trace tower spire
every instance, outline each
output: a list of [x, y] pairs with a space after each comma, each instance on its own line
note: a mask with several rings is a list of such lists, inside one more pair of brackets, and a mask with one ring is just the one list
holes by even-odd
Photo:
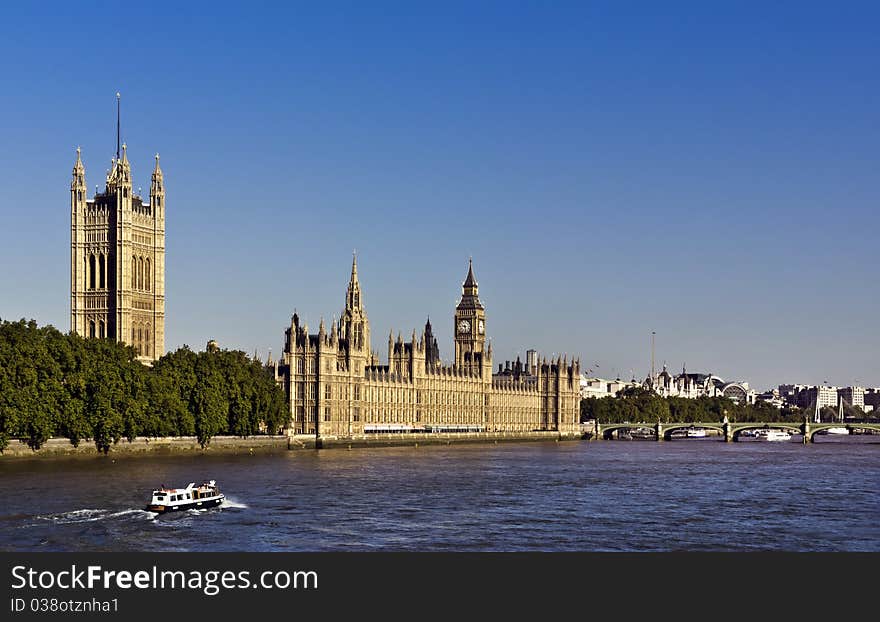
[[121, 112], [120, 101], [121, 95], [117, 90], [116, 94], [117, 104], [117, 140], [116, 159], [119, 160], [120, 156], [120, 139], [121, 135], [120, 112]]
[[78, 176], [84, 175], [84, 166], [81, 159], [81, 148], [78, 146], [76, 150], [76, 160], [73, 169], [73, 174], [75, 179], [84, 187], [84, 179], [79, 179]]
[[469, 256], [469, 268], [468, 272], [464, 286], [466, 288], [477, 288], [477, 283], [473, 272], [472, 259]]

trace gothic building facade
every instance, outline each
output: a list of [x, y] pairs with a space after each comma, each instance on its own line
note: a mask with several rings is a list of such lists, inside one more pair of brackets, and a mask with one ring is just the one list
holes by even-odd
[[164, 289], [165, 255], [165, 184], [157, 153], [147, 202], [132, 189], [132, 174], [125, 144], [112, 160], [103, 192], [96, 192], [92, 199], [88, 199], [85, 170], [78, 147], [71, 185], [71, 331], [87, 338], [104, 338], [127, 343], [136, 349], [139, 360], [148, 363], [161, 357], [164, 352], [165, 294]]
[[560, 357], [555, 360], [536, 358], [532, 364], [492, 372], [492, 345], [486, 341], [486, 313], [478, 294], [478, 286], [471, 264], [453, 317], [454, 341], [454, 362], [443, 365], [429, 319], [420, 335], [414, 331], [408, 341], [388, 335], [387, 364], [379, 364], [379, 353], [371, 349], [369, 321], [364, 305], [355, 258], [340, 321], [327, 329], [322, 318], [317, 334], [311, 334], [295, 312], [286, 331], [282, 358], [275, 364], [276, 378], [286, 392], [291, 414], [291, 433], [316, 435], [320, 437], [349, 437], [375, 434], [413, 432], [508, 432], [557, 431], [561, 433], [578, 433], [580, 361]]
[[754, 404], [756, 400], [756, 392], [750, 388], [748, 382], [728, 382], [721, 378], [712, 374], [694, 373], [688, 373], [683, 365], [682, 373], [677, 375], [670, 374], [664, 363], [663, 370], [652, 379], [650, 375], [644, 380], [642, 387], [651, 390], [663, 397], [680, 397], [692, 399], [703, 397], [725, 397], [741, 404]]

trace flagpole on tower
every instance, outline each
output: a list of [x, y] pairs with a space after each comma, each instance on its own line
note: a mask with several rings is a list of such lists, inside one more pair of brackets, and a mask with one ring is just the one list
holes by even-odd
[[116, 94], [117, 102], [117, 144], [116, 157], [118, 161], [120, 157], [120, 98], [120, 94], [117, 90]]

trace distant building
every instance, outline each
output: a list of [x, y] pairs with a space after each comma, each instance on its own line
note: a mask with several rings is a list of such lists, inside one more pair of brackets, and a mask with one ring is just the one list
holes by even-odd
[[682, 397], [690, 399], [695, 399], [701, 397], [726, 397], [738, 403], [753, 404], [757, 393], [750, 388], [748, 382], [727, 382], [722, 378], [712, 374], [696, 373], [689, 373], [683, 368], [682, 373], [677, 375], [670, 374], [664, 364], [663, 370], [652, 379], [649, 375], [643, 383], [643, 387], [653, 391], [664, 397]]
[[796, 384], [798, 385], [779, 385], [780, 393], [787, 405], [805, 409], [816, 409], [817, 398], [819, 408], [829, 407], [836, 408], [838, 404], [838, 388], [829, 386], [822, 385], [814, 386]]
[[809, 385], [801, 384], [780, 384], [778, 388], [779, 397], [783, 400], [784, 404], [788, 406], [797, 406], [797, 397], [799, 392], [808, 388]]
[[864, 410], [869, 413], [868, 407], [870, 406], [872, 411], [880, 408], [880, 388], [868, 388], [863, 395]]
[[778, 389], [773, 389], [757, 395], [756, 396], [756, 403], [758, 401], [767, 403], [775, 407], [780, 409], [785, 406], [785, 401], [782, 397]]
[[590, 378], [582, 374], [580, 380], [580, 397], [583, 399], [591, 397], [603, 398], [604, 397], [615, 397], [618, 392], [630, 387], [635, 387], [640, 385], [636, 380], [624, 381], [620, 379], [612, 380], [597, 378]]
[[535, 349], [531, 349], [526, 351], [526, 367], [533, 376], [536, 372], [538, 361], [538, 353]]
[[838, 397], [843, 400], [845, 404], [864, 410], [865, 402], [865, 391], [864, 387], [853, 386], [849, 387], [845, 387], [838, 390]]

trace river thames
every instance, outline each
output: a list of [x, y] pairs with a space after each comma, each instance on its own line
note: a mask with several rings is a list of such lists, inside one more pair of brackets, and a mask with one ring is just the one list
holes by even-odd
[[[0, 551], [752, 551], [880, 551], [880, 436], [825, 437], [814, 444], [753, 442], [726, 443], [710, 438], [657, 443], [632, 441], [524, 443], [283, 452], [269, 455], [189, 455], [0, 461]], [[215, 478], [229, 499], [220, 509], [159, 516], [142, 510], [155, 486], [179, 486]]]

